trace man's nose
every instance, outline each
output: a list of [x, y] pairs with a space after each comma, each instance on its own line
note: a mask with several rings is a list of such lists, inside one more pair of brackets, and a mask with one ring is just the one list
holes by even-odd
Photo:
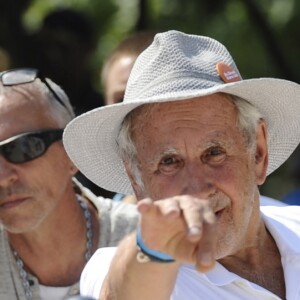
[[12, 183], [16, 181], [18, 177], [17, 171], [14, 164], [13, 164], [9, 162], [0, 154], [0, 187], [4, 187], [8, 186]]
[[193, 195], [194, 196], [203, 199], [207, 199], [216, 193], [216, 187], [214, 178], [212, 172], [205, 166], [200, 163], [199, 164], [188, 166], [186, 172], [186, 185], [185, 183], [183, 194]]

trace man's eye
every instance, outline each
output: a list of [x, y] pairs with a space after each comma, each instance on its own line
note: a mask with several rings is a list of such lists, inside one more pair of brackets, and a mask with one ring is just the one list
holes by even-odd
[[209, 150], [209, 154], [212, 156], [220, 155], [224, 154], [224, 151], [222, 149], [218, 148], [213, 148]]
[[220, 163], [224, 161], [226, 157], [226, 153], [223, 148], [218, 147], [214, 147], [209, 149], [208, 149], [202, 157], [202, 161], [205, 163], [209, 163], [216, 164]]
[[159, 164], [159, 169], [160, 173], [170, 173], [174, 172], [180, 167], [181, 163], [181, 162], [178, 158], [174, 157], [166, 157], [162, 159]]
[[176, 163], [176, 159], [173, 157], [166, 157], [168, 158], [164, 158], [161, 162], [162, 165], [170, 165], [174, 163]]

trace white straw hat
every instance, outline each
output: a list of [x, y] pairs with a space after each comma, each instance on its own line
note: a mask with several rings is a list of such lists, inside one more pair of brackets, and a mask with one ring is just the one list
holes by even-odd
[[106, 189], [127, 194], [133, 193], [130, 183], [123, 164], [118, 152], [116, 141], [120, 126], [125, 116], [136, 107], [146, 103], [154, 103], [188, 99], [222, 92], [238, 96], [252, 103], [260, 112], [266, 121], [268, 130], [269, 160], [268, 175], [282, 164], [292, 153], [300, 141], [300, 85], [289, 81], [270, 78], [265, 78], [242, 80], [238, 70], [231, 56], [226, 48], [216, 40], [206, 37], [186, 34], [176, 31], [169, 31], [156, 35], [153, 42], [138, 58], [131, 73], [123, 102], [121, 103], [98, 108], [77, 117], [66, 127], [63, 139], [66, 150], [68, 154], [80, 171], [96, 184]]

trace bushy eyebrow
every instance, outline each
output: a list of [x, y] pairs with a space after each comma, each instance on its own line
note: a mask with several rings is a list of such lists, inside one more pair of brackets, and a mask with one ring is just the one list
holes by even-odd
[[[197, 146], [199, 152], [203, 152], [208, 149], [211, 148], [216, 147], [220, 147], [226, 149], [230, 149], [235, 143], [235, 142], [232, 138], [228, 138], [228, 134], [221, 132], [215, 132], [211, 138], [206, 142], [204, 142]], [[157, 164], [163, 157], [175, 155], [179, 155], [182, 153], [181, 152], [178, 148], [170, 146], [167, 146], [156, 154], [155, 155], [151, 160], [145, 160], [146, 165], [150, 165], [154, 168]]]
[[174, 155], [179, 155], [180, 153], [180, 151], [174, 147], [168, 147], [160, 151], [158, 152], [160, 153], [155, 154], [153, 158], [149, 158], [143, 161], [148, 165], [151, 165], [149, 166], [155, 167], [163, 157]]
[[179, 149], [177, 149], [173, 147], [169, 147], [165, 149], [159, 154], [160, 156], [161, 157], [169, 155], [179, 154], [181, 152], [177, 150]]
[[233, 140], [226, 139], [222, 140], [212, 140], [206, 143], [203, 144], [198, 148], [203, 150], [208, 149], [214, 147], [221, 147], [226, 149], [230, 148], [234, 145], [234, 141]]

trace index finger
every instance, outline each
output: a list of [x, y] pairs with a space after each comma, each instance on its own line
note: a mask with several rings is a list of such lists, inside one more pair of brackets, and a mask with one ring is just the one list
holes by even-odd
[[211, 224], [205, 223], [204, 226], [203, 234], [201, 240], [199, 241], [198, 248], [196, 254], [197, 255], [196, 260], [196, 268], [201, 272], [206, 272], [210, 270], [214, 265], [215, 261], [216, 236], [216, 224]]
[[182, 212], [187, 228], [188, 238], [192, 241], [198, 241], [202, 237], [203, 231], [203, 224], [205, 223], [209, 225], [215, 223], [215, 215], [210, 206], [208, 200], [204, 200], [189, 196], [181, 196], [181, 200], [179, 201]]

